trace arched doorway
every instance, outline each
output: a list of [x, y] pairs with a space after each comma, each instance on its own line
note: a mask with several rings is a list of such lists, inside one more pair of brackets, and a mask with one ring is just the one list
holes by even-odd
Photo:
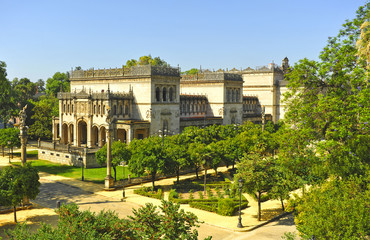
[[87, 143], [87, 125], [85, 121], [80, 121], [78, 124], [78, 136], [77, 138], [78, 142], [78, 146], [82, 146], [80, 145], [85, 144]]
[[62, 127], [62, 138], [61, 140], [62, 144], [67, 144], [68, 142], [68, 128], [67, 124], [63, 124]]
[[105, 145], [106, 141], [106, 129], [105, 127], [101, 127], [100, 130], [100, 132], [99, 137], [100, 135], [99, 142], [99, 147], [101, 147]]
[[124, 129], [117, 129], [117, 140], [122, 142], [125, 143], [126, 141], [126, 130]]
[[93, 126], [92, 131], [92, 143], [94, 146], [98, 146], [99, 142], [98, 140], [99, 138], [98, 139], [99, 133], [99, 131], [97, 126]]
[[74, 126], [75, 125], [71, 124], [69, 126], [69, 138], [68, 136], [69, 140], [69, 144], [73, 144], [74, 138]]

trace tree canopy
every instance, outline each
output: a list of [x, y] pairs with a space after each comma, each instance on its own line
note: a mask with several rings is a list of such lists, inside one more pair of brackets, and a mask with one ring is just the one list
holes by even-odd
[[168, 64], [167, 62], [163, 60], [159, 57], [152, 58], [151, 54], [146, 56], [142, 56], [138, 59], [140, 60], [130, 59], [132, 60], [127, 60], [126, 65], [126, 67], [128, 67], [140, 65], [150, 65], [148, 64], [155, 66], [168, 66]]
[[53, 77], [47, 79], [46, 86], [46, 94], [56, 96], [57, 93], [60, 92], [66, 92], [70, 91], [70, 88], [69, 77], [66, 73], [56, 72], [53, 76]]

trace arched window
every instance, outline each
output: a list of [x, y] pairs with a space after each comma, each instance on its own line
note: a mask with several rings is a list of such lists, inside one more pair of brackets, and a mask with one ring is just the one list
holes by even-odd
[[174, 92], [172, 87], [170, 87], [169, 90], [169, 101], [171, 102], [175, 100], [172, 98], [174, 98], [173, 93]]
[[93, 114], [96, 114], [96, 105], [94, 105], [93, 110]]
[[116, 105], [114, 105], [113, 108], [113, 115], [116, 115], [117, 111], [116, 113], [117, 109]]
[[66, 110], [66, 105], [64, 103], [63, 107], [63, 111], [65, 114]]
[[125, 115], [128, 115], [129, 113], [129, 106], [127, 103], [125, 106]]
[[163, 97], [162, 95], [163, 102], [166, 102], [167, 100], [167, 90], [164, 86], [163, 91]]
[[119, 113], [121, 115], [123, 115], [123, 105], [120, 105], [119, 110], [120, 108]]
[[236, 102], [240, 102], [240, 98], [239, 89], [236, 89]]
[[234, 90], [231, 90], [231, 102], [234, 102]]
[[99, 105], [98, 108], [98, 114], [100, 114], [101, 110], [101, 105]]
[[156, 95], [156, 102], [160, 102], [160, 89], [158, 86], [156, 89], [155, 95], [156, 93], [155, 97]]
[[103, 109], [102, 114], [105, 114], [105, 111], [106, 107], [107, 106], [103, 105]]
[[72, 103], [71, 107], [71, 111], [73, 114], [74, 110], [74, 105]]
[[227, 102], [230, 102], [230, 89], [227, 89]]
[[188, 101], [187, 103], [186, 106], [187, 104], [186, 111], [188, 113], [190, 113], [190, 103]]
[[67, 112], [70, 113], [70, 105], [68, 103], [67, 108]]

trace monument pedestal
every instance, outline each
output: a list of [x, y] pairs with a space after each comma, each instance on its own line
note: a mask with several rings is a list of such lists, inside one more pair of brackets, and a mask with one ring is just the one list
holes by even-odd
[[114, 189], [114, 178], [112, 176], [108, 175], [107, 177], [106, 175], [105, 182], [105, 186], [104, 190], [109, 191], [115, 190]]

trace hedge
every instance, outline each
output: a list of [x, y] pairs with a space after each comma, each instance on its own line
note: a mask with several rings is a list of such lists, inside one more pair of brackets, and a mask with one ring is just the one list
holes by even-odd
[[148, 187], [143, 187], [139, 189], [135, 189], [134, 192], [136, 194], [148, 197], [159, 199], [163, 199], [163, 194], [162, 189], [159, 188], [157, 191], [158, 192], [152, 191], [152, 188]]

